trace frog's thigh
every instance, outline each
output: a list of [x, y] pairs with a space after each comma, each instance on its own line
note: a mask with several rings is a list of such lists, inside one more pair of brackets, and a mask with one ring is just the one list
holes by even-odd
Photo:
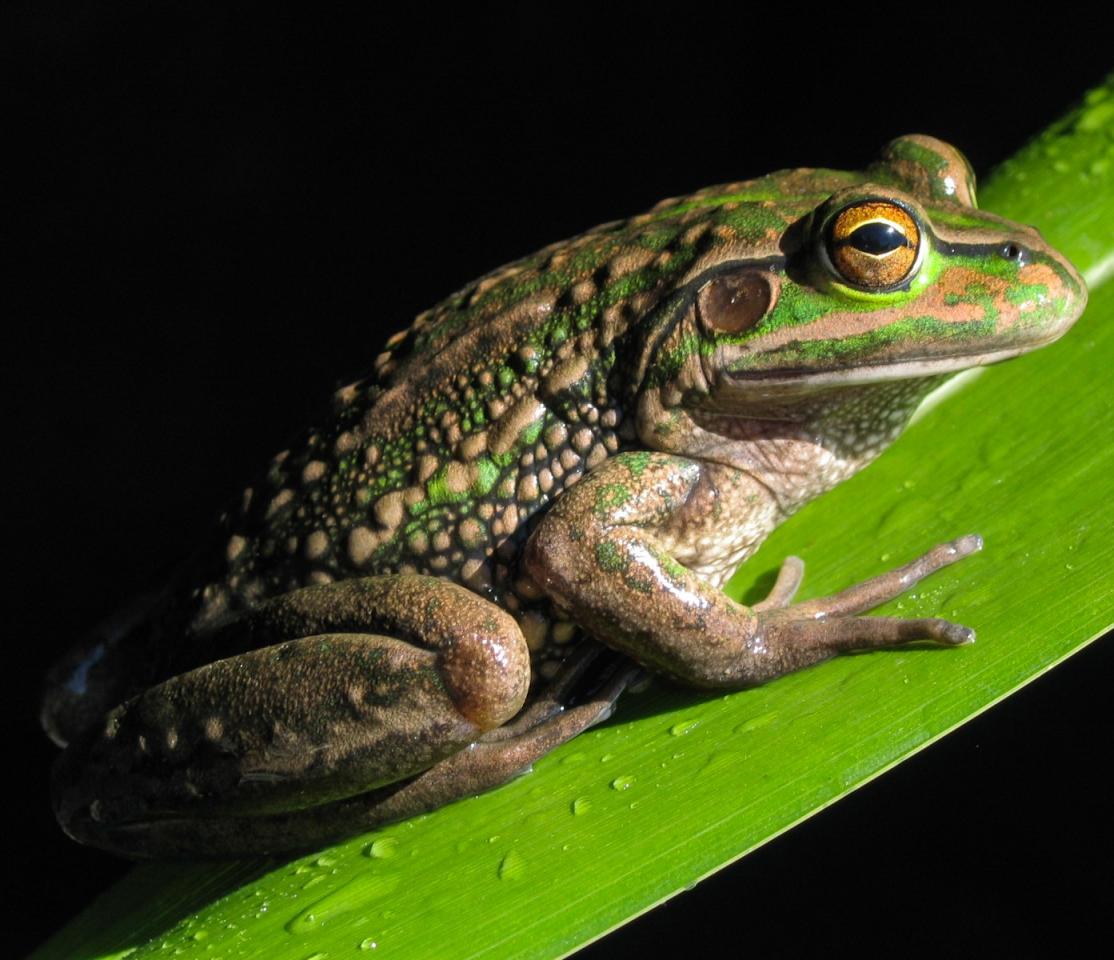
[[316, 806], [410, 777], [459, 750], [520, 711], [529, 686], [529, 653], [516, 621], [493, 605], [462, 588], [425, 577], [394, 577], [377, 584], [332, 585], [329, 591], [304, 590], [295, 602], [285, 601], [280, 620], [290, 626], [364, 622], [393, 624], [400, 636], [350, 632], [319, 633], [240, 654], [173, 677], [113, 711], [95, 741], [63, 756], [58, 776], [59, 817], [71, 832], [98, 835], [102, 844], [115, 826], [176, 814], [198, 817], [257, 815]]

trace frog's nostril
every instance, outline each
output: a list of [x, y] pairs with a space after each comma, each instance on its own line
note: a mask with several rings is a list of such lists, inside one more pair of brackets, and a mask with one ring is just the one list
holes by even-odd
[[1015, 243], [1011, 242], [1004, 245], [1001, 250], [1001, 254], [1004, 258], [1021, 263], [1024, 258], [1024, 251], [1022, 247]]

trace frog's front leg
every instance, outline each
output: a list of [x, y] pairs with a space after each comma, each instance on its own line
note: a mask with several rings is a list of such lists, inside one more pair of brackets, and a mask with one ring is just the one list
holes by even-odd
[[[109, 712], [104, 725], [69, 747], [55, 770], [55, 806], [61, 824], [77, 839], [133, 855], [169, 852], [227, 853], [244, 822], [258, 821], [262, 830], [252, 850], [300, 847], [299, 816], [419, 775], [518, 714], [530, 687], [529, 651], [517, 622], [496, 606], [461, 587], [428, 577], [392, 575], [311, 587], [276, 598], [223, 629], [221, 648], [244, 651], [171, 678]], [[268, 822], [278, 833], [267, 838]]]
[[759, 683], [844, 652], [928, 639], [953, 645], [972, 641], [974, 632], [943, 620], [854, 616], [906, 591], [921, 578], [977, 550], [982, 543], [969, 536], [937, 548], [911, 564], [827, 598], [791, 605], [791, 600], [804, 568], [794, 557], [787, 562], [769, 598], [751, 609], [735, 602], [673, 558], [670, 548], [683, 543], [693, 557], [692, 541], [730, 536], [727, 519], [708, 515], [733, 494], [717, 488], [717, 471], [697, 461], [660, 453], [636, 453], [617, 456], [570, 491], [547, 514], [533, 534], [525, 551], [525, 566], [543, 590], [601, 640], [654, 669], [696, 686], [732, 688]]

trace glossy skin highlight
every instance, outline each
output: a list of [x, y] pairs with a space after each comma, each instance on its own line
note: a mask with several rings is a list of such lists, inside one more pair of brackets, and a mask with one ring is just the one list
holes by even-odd
[[333, 416], [278, 455], [165, 588], [98, 629], [52, 670], [43, 710], [44, 726], [65, 750], [54, 774], [54, 804], [61, 824], [74, 838], [129, 856], [230, 856], [306, 849], [494, 787], [607, 714], [638, 668], [701, 687], [735, 690], [845, 652], [924, 639], [968, 643], [973, 632], [947, 621], [859, 616], [981, 545], [975, 536], [939, 546], [911, 564], [831, 597], [792, 605], [803, 566], [791, 557], [769, 598], [749, 609], [726, 598], [718, 588], [784, 518], [869, 463], [897, 437], [922, 399], [950, 373], [1032, 350], [1064, 334], [1082, 310], [1087, 294], [1075, 270], [1033, 230], [976, 210], [971, 171], [958, 151], [929, 137], [895, 140], [864, 173], [801, 169], [701, 191], [553, 246], [484, 277], [425, 313], [388, 343], [370, 376], [336, 392]]

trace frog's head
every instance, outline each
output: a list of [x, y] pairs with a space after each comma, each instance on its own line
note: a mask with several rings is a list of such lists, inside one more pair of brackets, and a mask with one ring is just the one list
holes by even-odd
[[[768, 223], [772, 196], [786, 226], [766, 247], [726, 242], [696, 261], [660, 317], [644, 356], [645, 386], [664, 385], [675, 406], [747, 412], [846, 386], [935, 377], [1012, 357], [1054, 341], [1072, 326], [1086, 303], [1086, 289], [1077, 271], [1033, 229], [975, 208], [974, 178], [964, 157], [955, 148], [928, 137], [907, 135], [892, 142], [863, 175], [821, 170], [788, 171], [754, 182], [755, 209], [762, 208]], [[748, 191], [734, 187], [726, 201], [736, 206], [735, 222], [744, 222]]]

